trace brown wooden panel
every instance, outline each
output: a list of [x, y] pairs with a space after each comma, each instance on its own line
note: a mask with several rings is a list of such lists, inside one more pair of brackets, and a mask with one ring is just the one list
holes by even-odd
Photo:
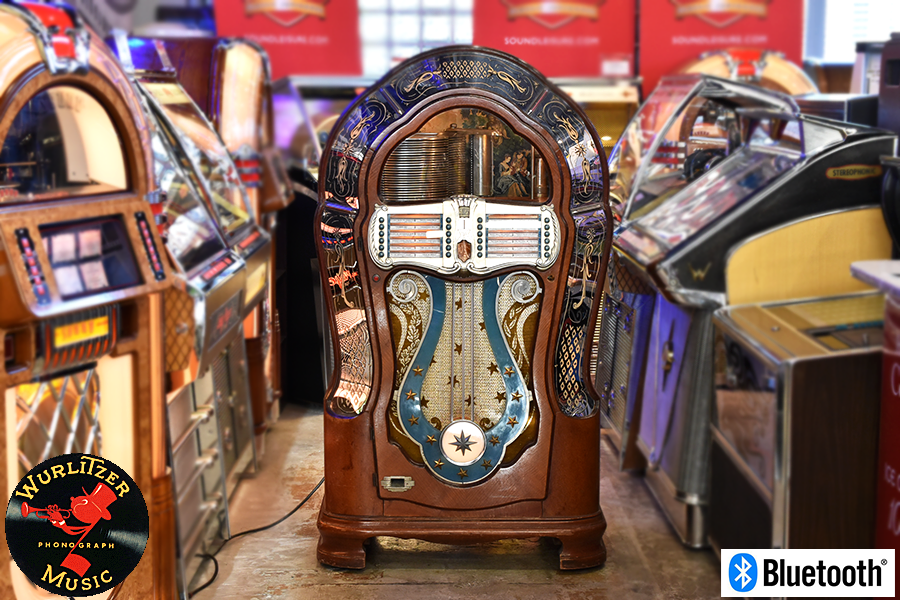
[[789, 548], [871, 548], [874, 541], [874, 521], [881, 383], [881, 352], [871, 352], [864, 354], [844, 354], [797, 363], [793, 369], [790, 393], [791, 417], [789, 449], [791, 454], [789, 525]]

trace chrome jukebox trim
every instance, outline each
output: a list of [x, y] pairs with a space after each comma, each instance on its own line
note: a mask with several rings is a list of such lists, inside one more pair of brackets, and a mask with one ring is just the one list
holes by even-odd
[[[89, 64], [91, 35], [77, 12], [69, 7], [58, 5], [54, 8], [67, 13], [73, 23], [74, 27], [61, 32], [55, 27], [51, 30], [33, 13], [25, 7], [10, 3], [0, 5], [0, 10], [15, 14], [27, 22], [30, 31], [36, 38], [43, 59], [49, 71], [54, 75], [77, 74], [86, 74], [90, 68]], [[62, 35], [70, 38], [75, 54], [74, 58], [62, 57], [57, 56], [53, 39], [54, 35]]]

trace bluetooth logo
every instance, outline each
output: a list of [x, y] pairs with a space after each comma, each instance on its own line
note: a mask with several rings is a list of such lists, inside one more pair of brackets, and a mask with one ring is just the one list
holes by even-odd
[[742, 592], [746, 592], [751, 590], [756, 586], [758, 573], [756, 561], [752, 555], [744, 553], [733, 555], [729, 565], [729, 579], [731, 586], [735, 591]]

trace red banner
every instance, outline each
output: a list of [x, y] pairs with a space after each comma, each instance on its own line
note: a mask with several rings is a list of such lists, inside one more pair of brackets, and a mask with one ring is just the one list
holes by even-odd
[[644, 79], [644, 94], [649, 94], [656, 86], [660, 77], [675, 72], [683, 65], [707, 51], [735, 47], [750, 47], [783, 52], [788, 60], [801, 64], [804, 20], [804, 3], [799, 0], [642, 0], [640, 20], [640, 74]]
[[361, 74], [361, 60], [357, 0], [215, 0], [215, 10], [217, 35], [240, 37], [259, 43], [268, 53], [271, 59], [274, 80], [289, 75], [344, 75], [357, 76]]
[[635, 0], [475, 0], [474, 5], [474, 44], [502, 50], [520, 58], [534, 66], [546, 76], [557, 77], [596, 77], [600, 76], [631, 77], [634, 71]]

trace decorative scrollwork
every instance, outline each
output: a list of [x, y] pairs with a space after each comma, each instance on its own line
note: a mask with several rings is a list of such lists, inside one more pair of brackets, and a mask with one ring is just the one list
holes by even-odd
[[403, 276], [404, 272], [392, 278], [387, 290], [396, 301], [400, 303], [409, 303], [416, 299], [418, 292], [418, 286], [416, 281], [410, 276]]
[[543, 291], [536, 276], [529, 272], [522, 272], [517, 275], [523, 276], [514, 281], [510, 289], [510, 293], [516, 302], [524, 304], [532, 301]]

